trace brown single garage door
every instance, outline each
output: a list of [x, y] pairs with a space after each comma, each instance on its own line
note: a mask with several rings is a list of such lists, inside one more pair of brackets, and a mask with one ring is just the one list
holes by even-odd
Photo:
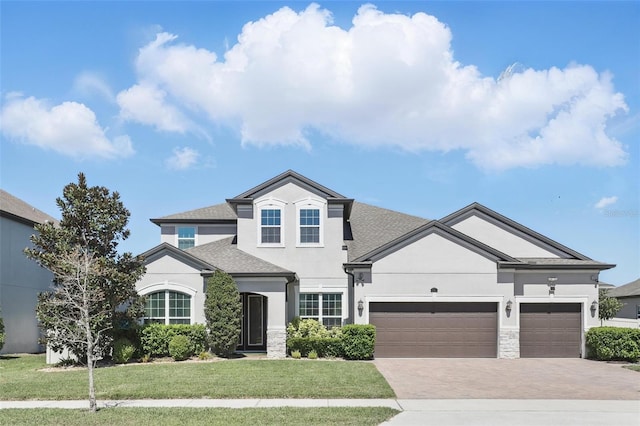
[[497, 357], [497, 303], [491, 303], [406, 302], [371, 302], [369, 318], [370, 323], [376, 326], [376, 334], [375, 357]]
[[534, 304], [520, 304], [520, 356], [524, 358], [536, 358], [581, 357], [581, 304], [550, 303]]

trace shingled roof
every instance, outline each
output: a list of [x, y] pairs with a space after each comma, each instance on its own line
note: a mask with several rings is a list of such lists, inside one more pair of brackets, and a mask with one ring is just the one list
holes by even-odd
[[428, 219], [418, 217], [354, 201], [349, 222], [351, 235], [345, 236], [349, 262], [353, 261], [398, 238], [428, 223]]
[[258, 258], [238, 249], [234, 241], [234, 237], [229, 237], [224, 239], [190, 248], [185, 250], [189, 254], [202, 260], [230, 274], [247, 273], [251, 274], [272, 275], [293, 275], [294, 273], [271, 263]]
[[629, 283], [618, 287], [612, 288], [608, 290], [607, 295], [618, 298], [623, 297], [640, 297], [640, 279], [635, 280]]
[[5, 216], [32, 226], [38, 223], [44, 223], [48, 221], [54, 223], [59, 222], [55, 218], [39, 210], [22, 200], [12, 195], [4, 190], [0, 189], [0, 213]]
[[234, 221], [238, 218], [236, 214], [229, 204], [227, 202], [206, 207], [188, 211], [170, 215], [150, 220], [152, 222], [159, 225], [162, 223], [189, 223], [224, 221]]

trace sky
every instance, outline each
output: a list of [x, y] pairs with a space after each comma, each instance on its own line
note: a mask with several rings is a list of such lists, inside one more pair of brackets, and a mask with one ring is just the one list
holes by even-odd
[[476, 201], [593, 259], [618, 265], [600, 276], [601, 281], [621, 286], [640, 277], [640, 7], [639, 1], [586, 2], [563, 1], [514, 2], [488, 1], [275, 2], [251, 1], [20, 2], [0, 1], [0, 187], [54, 217], [61, 217], [55, 201], [66, 184], [77, 181], [78, 172], [86, 173], [89, 185], [101, 185], [119, 193], [130, 214], [131, 237], [119, 245], [122, 250], [139, 254], [160, 243], [160, 230], [149, 219], [220, 203], [290, 169], [357, 201], [437, 220]]

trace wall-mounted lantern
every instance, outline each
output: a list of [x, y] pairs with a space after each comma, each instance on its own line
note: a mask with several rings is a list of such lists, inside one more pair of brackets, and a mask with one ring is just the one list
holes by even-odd
[[357, 307], [359, 315], [360, 316], [362, 316], [364, 308], [364, 303], [362, 299], [361, 298], [358, 302]]
[[591, 310], [593, 315], [595, 315], [596, 312], [598, 307], [598, 301], [596, 300], [594, 300], [591, 305]]
[[505, 309], [507, 314], [510, 314], [512, 310], [513, 302], [510, 300], [508, 300], [506, 304]]

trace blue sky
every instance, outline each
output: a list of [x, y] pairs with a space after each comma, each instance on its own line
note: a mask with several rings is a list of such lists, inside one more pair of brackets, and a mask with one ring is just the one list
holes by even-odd
[[372, 204], [437, 220], [475, 200], [594, 259], [619, 265], [601, 275], [601, 280], [619, 285], [640, 277], [640, 2], [380, 2], [367, 4], [358, 2], [20, 2], [4, 1], [0, 4], [1, 188], [54, 216], [60, 216], [54, 199], [83, 170], [91, 185], [103, 185], [119, 192], [131, 213], [131, 237], [120, 247], [138, 254], [159, 243], [159, 230], [149, 219], [214, 204], [218, 204], [290, 168], [342, 194]]

